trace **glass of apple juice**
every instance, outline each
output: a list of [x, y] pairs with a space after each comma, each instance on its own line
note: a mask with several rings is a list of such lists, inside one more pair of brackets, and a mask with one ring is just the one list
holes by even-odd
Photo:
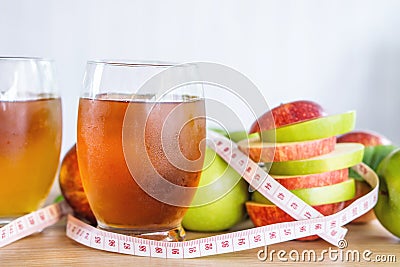
[[18, 217], [36, 210], [43, 204], [49, 193], [58, 169], [62, 134], [62, 116], [61, 99], [55, 87], [53, 65], [52, 61], [39, 58], [11, 57], [0, 57], [0, 187], [0, 225], [3, 225]]
[[205, 142], [205, 106], [202, 87], [198, 84], [189, 84], [197, 77], [196, 66], [189, 64], [178, 65], [159, 62], [139, 62], [89, 61], [86, 68], [83, 90], [79, 103], [77, 134], [77, 150], [79, 167], [85, 192], [99, 228], [114, 232], [157, 240], [172, 241], [182, 241], [185, 236], [181, 223], [183, 217], [192, 200], [199, 181], [204, 159]]

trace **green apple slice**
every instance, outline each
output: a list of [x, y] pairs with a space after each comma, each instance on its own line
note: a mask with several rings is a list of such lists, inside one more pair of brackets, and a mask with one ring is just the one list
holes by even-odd
[[322, 117], [298, 123], [285, 126], [270, 130], [262, 131], [261, 134], [261, 139], [265, 142], [289, 142], [302, 141], [326, 138], [329, 137], [334, 136], [348, 132], [354, 129], [355, 123], [355, 111], [350, 111], [345, 113]]
[[302, 160], [298, 160], [279, 162], [273, 162], [269, 171], [270, 174], [281, 175], [300, 175], [318, 173], [326, 172], [350, 167], [355, 165], [361, 162], [363, 157], [364, 146], [358, 143], [340, 143], [335, 145], [335, 150], [327, 154], [320, 156]]
[[[394, 150], [398, 147], [391, 145], [379, 145], [377, 146], [371, 146], [365, 147], [364, 152], [363, 160], [362, 161], [370, 167], [370, 168], [376, 172], [379, 165], [382, 160]], [[349, 171], [349, 176], [355, 179], [360, 181], [364, 181], [364, 177], [363, 179], [357, 172], [350, 168]]]
[[227, 133], [224, 129], [211, 127], [212, 128], [207, 128], [207, 130], [215, 132], [220, 134], [226, 137], [227, 135]]
[[[355, 183], [354, 179], [349, 179], [345, 181], [340, 183], [319, 187], [290, 190], [292, 193], [310, 205], [314, 206], [340, 202], [346, 201], [354, 198], [355, 194]], [[252, 200], [258, 203], [269, 204], [274, 204], [266, 198], [260, 193], [257, 191], [255, 191], [252, 196]]]
[[218, 133], [228, 138], [234, 142], [236, 143], [242, 140], [247, 139], [255, 138], [259, 139], [259, 134], [257, 133], [249, 134], [245, 131], [235, 131], [227, 132], [223, 129], [219, 128], [211, 128], [207, 129]]
[[[250, 137], [246, 131], [232, 131], [234, 132], [229, 132], [227, 137], [231, 139], [232, 141], [237, 143], [238, 142], [242, 140], [250, 138]], [[250, 135], [253, 136], [255, 135]]]

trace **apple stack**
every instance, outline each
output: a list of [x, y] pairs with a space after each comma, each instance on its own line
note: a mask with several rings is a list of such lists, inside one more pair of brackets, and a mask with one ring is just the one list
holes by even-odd
[[[269, 174], [289, 190], [324, 215], [334, 214], [344, 208], [345, 201], [352, 199], [355, 194], [355, 184], [353, 179], [349, 179], [348, 168], [361, 162], [364, 149], [363, 145], [355, 143], [336, 144], [336, 136], [353, 130], [355, 123], [355, 115], [353, 111], [335, 115], [327, 116], [322, 107], [313, 101], [297, 101], [278, 106], [262, 115], [251, 127], [250, 133], [260, 133], [255, 139], [243, 140], [238, 143], [240, 149], [256, 162], [261, 162], [270, 167]], [[261, 226], [295, 220], [256, 191], [252, 196], [252, 201], [246, 203], [247, 211], [255, 226]], [[311, 236], [301, 240], [312, 240], [319, 237]]]

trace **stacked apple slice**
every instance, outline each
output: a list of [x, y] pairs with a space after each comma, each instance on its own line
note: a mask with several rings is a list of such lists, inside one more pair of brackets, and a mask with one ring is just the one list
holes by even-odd
[[[345, 201], [353, 198], [355, 193], [354, 179], [349, 179], [348, 168], [361, 162], [363, 155], [364, 148], [361, 144], [353, 143], [336, 144], [336, 136], [351, 131], [355, 126], [355, 112], [350, 112], [329, 116], [324, 112], [321, 106], [314, 102], [308, 101], [297, 101], [291, 103], [283, 104], [266, 113], [257, 120], [251, 128], [250, 133], [259, 132], [259, 138], [243, 140], [238, 143], [239, 148], [255, 161], [264, 163], [269, 169], [269, 174], [285, 187], [324, 215], [330, 215], [343, 209]], [[247, 211], [255, 226], [260, 226], [294, 220], [290, 216], [276, 206], [256, 191], [252, 196], [252, 201], [246, 203]], [[311, 236], [302, 240], [312, 240], [319, 237]]]

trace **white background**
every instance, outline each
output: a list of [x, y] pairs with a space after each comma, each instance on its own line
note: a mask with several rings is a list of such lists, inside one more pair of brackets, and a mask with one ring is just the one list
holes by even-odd
[[78, 101], [86, 60], [102, 58], [173, 61], [178, 62], [203, 61], [216, 62], [232, 67], [248, 76], [259, 88], [271, 107], [293, 100], [306, 99], [317, 101], [331, 114], [353, 109], [357, 111], [357, 128], [374, 130], [387, 136], [396, 143], [400, 143], [399, 107], [400, 91], [400, 1], [323, 1], [206, 1], [62, 0], [0, 0], [0, 56], [35, 56], [53, 58], [56, 62], [58, 85], [63, 98], [64, 126], [63, 153], [76, 141], [75, 127]]

